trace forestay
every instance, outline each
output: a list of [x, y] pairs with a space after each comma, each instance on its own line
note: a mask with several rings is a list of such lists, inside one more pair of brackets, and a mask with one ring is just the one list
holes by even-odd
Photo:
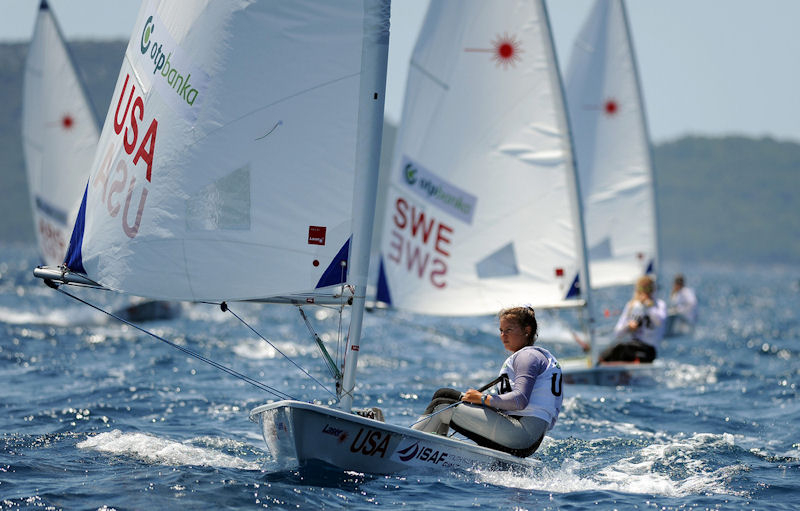
[[56, 265], [62, 262], [66, 253], [71, 231], [88, 177], [99, 136], [96, 118], [56, 21], [44, 0], [40, 6], [26, 60], [22, 102], [22, 136], [31, 205], [40, 254], [45, 264]]
[[354, 247], [370, 240], [362, 220], [374, 194], [376, 169], [367, 162], [381, 128], [385, 59], [368, 58], [377, 42], [385, 47], [388, 39], [388, 3], [355, 1], [221, 2], [195, 1], [143, 3], [115, 88], [66, 264], [105, 287], [132, 294], [171, 300], [243, 300], [299, 293], [316, 294], [335, 283], [366, 281], [366, 261], [352, 261], [347, 269], [341, 263]]
[[377, 298], [395, 308], [432, 314], [465, 315], [492, 313], [514, 302], [549, 307], [576, 305], [581, 301], [577, 288], [582, 261], [582, 232], [569, 133], [555, 55], [544, 8], [541, 2], [491, 2], [475, 1], [432, 1], [411, 60], [401, 125], [398, 133], [382, 225], [381, 266]]
[[597, 0], [574, 45], [566, 79], [567, 98], [582, 195], [592, 287], [600, 287], [633, 283], [641, 275], [654, 271], [658, 253], [653, 167], [649, 139], [635, 61], [623, 3], [619, 0]]

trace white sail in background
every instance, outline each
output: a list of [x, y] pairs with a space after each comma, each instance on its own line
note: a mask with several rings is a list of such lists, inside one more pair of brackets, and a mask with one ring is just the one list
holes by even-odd
[[99, 136], [97, 121], [54, 16], [46, 2], [42, 1], [29, 47], [25, 68], [22, 105], [22, 136], [29, 190], [36, 235], [42, 260], [49, 265], [59, 265], [64, 259], [72, 230], [95, 153]]
[[501, 3], [474, 1], [432, 1], [411, 60], [401, 126], [398, 132], [382, 229], [381, 264], [377, 298], [395, 308], [428, 314], [465, 315], [493, 313], [508, 305], [528, 303], [538, 308], [579, 304], [578, 282], [583, 262], [583, 242], [570, 139], [557, 64], [543, 2], [519, 1]]
[[592, 287], [632, 284], [642, 274], [654, 272], [658, 254], [653, 169], [649, 139], [633, 50], [622, 0], [597, 0], [574, 45], [566, 79], [566, 90], [582, 196]]
[[[140, 296], [179, 300], [247, 300], [286, 294], [309, 293], [346, 280], [366, 283], [366, 261], [361, 245], [369, 239], [377, 165], [371, 166], [373, 147], [379, 147], [388, 38], [388, 2], [363, 1], [215, 2], [196, 0], [177, 2], [144, 2], [131, 37], [106, 120], [68, 257], [68, 266], [108, 288]], [[351, 257], [348, 269], [339, 263]]]

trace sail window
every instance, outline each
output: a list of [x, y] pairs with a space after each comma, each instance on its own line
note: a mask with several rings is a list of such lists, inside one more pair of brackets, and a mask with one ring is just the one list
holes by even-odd
[[595, 245], [589, 248], [589, 256], [591, 260], [611, 258], [613, 254], [610, 237], [606, 237]]
[[477, 263], [476, 267], [477, 273], [479, 278], [490, 278], [511, 277], [519, 274], [519, 271], [513, 247], [513, 243], [509, 243]]
[[250, 172], [249, 165], [233, 171], [205, 187], [186, 201], [186, 215], [187, 231], [249, 230], [251, 223], [250, 213], [251, 197], [250, 191], [251, 187]]

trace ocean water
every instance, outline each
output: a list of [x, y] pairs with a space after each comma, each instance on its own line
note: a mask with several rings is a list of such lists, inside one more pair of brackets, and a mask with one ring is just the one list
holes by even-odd
[[[37, 259], [32, 247], [0, 247], [0, 509], [394, 509], [655, 509], [797, 509], [800, 492], [800, 321], [800, 268], [703, 266], [681, 267], [701, 301], [700, 320], [694, 335], [666, 339], [660, 353], [667, 369], [654, 382], [626, 387], [565, 386], [564, 406], [558, 423], [535, 455], [535, 467], [528, 470], [432, 471], [389, 476], [344, 472], [321, 467], [279, 471], [247, 411], [273, 398], [269, 394], [134, 329], [114, 321], [46, 286], [31, 276]], [[492, 379], [504, 357], [495, 318], [435, 318], [375, 312], [366, 316], [360, 361], [357, 406], [380, 406], [390, 422], [409, 425], [424, 408], [432, 392], [441, 385], [468, 388]], [[302, 400], [329, 399], [330, 377], [297, 311], [290, 307], [231, 304], [231, 309], [319, 380], [315, 383], [233, 317], [210, 305], [188, 305], [179, 318], [145, 324], [155, 334]], [[540, 312], [541, 344], [563, 358], [579, 353], [566, 326], [575, 318]], [[617, 288], [597, 295], [602, 330], [608, 328], [630, 291]], [[310, 311], [317, 330], [333, 347], [341, 327], [336, 315], [325, 309]], [[104, 291], [70, 290], [108, 309], [124, 303], [124, 298]]]

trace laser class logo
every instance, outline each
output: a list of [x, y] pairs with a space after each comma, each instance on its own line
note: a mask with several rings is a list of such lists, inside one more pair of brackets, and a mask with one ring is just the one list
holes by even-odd
[[177, 45], [171, 42], [168, 32], [163, 26], [159, 26], [159, 34], [167, 41], [158, 42], [153, 36], [156, 32], [156, 24], [151, 14], [145, 23], [140, 42], [140, 50], [143, 56], [151, 58], [153, 65], [153, 74], [159, 73], [169, 86], [180, 96], [182, 100], [190, 106], [194, 104], [199, 93], [197, 89], [192, 86], [191, 73], [185, 74], [178, 70], [176, 59], [173, 59], [173, 50], [177, 52]]
[[619, 110], [619, 105], [617, 101], [613, 98], [609, 98], [605, 103], [603, 107], [604, 112], [608, 116], [613, 116], [617, 114]]
[[487, 48], [465, 48], [465, 52], [486, 53], [490, 54], [492, 59], [498, 67], [502, 66], [506, 70], [509, 66], [516, 67], [516, 64], [521, 61], [521, 54], [524, 52], [521, 41], [514, 35], [509, 35], [505, 32], [502, 36], [498, 35], [490, 43], [491, 47]]

